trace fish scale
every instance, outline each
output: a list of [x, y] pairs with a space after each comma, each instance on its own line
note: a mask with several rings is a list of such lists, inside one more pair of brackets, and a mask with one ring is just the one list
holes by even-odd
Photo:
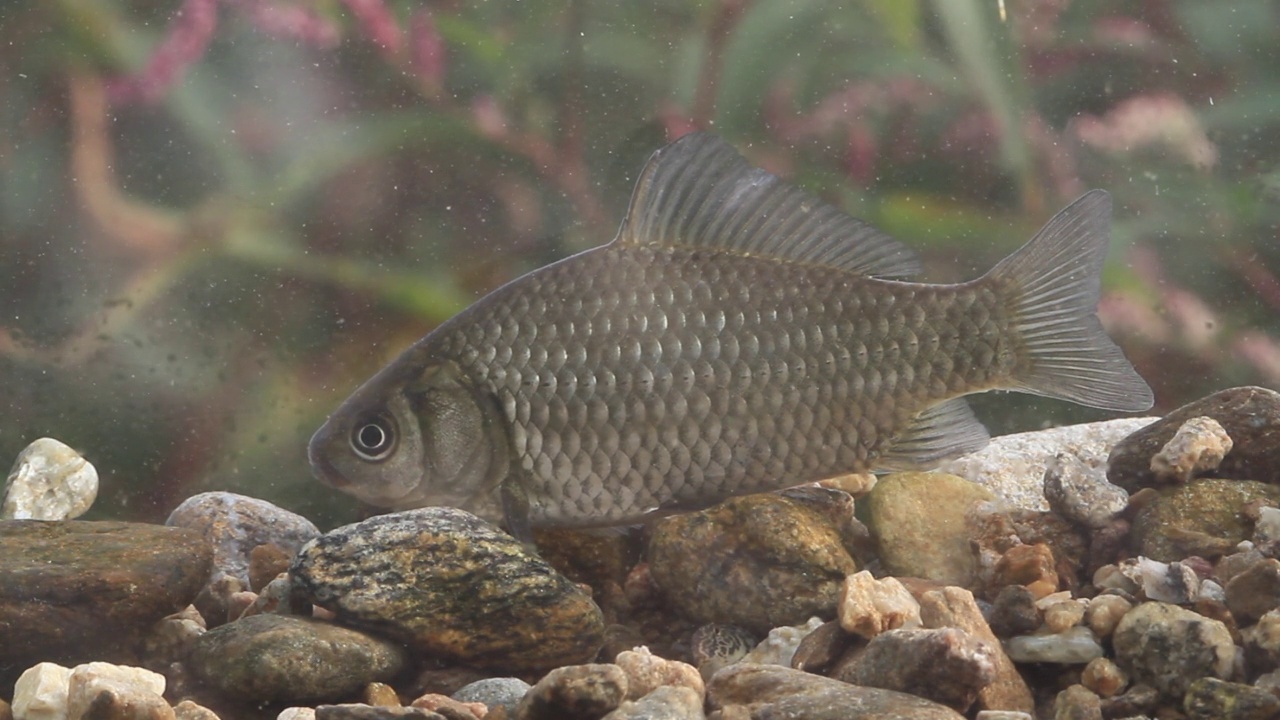
[[771, 490], [850, 472], [926, 467], [983, 445], [988, 437], [962, 396], [1001, 387], [1117, 410], [1144, 410], [1153, 402], [1150, 390], [1103, 331], [1095, 312], [1109, 236], [1110, 198], [1092, 190], [1051, 219], [1031, 241], [979, 279], [949, 286], [906, 281], [920, 266], [908, 248], [748, 163], [721, 139], [696, 132], [655, 153], [640, 174], [625, 221], [613, 242], [527, 274], [494, 291], [436, 329], [357, 389], [314, 435], [307, 451], [317, 477], [377, 507], [397, 509], [445, 504], [469, 510], [527, 539], [532, 527], [617, 525], [711, 504], [731, 496]]

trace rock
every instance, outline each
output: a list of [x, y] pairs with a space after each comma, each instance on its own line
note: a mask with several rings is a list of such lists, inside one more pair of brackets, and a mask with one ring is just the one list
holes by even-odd
[[91, 660], [136, 663], [145, 630], [160, 619], [189, 605], [207, 576], [212, 553], [204, 540], [187, 530], [134, 523], [70, 521], [52, 522], [9, 520], [0, 523], [0, 615], [0, 686], [9, 686], [21, 671], [42, 660], [70, 664]]
[[992, 501], [993, 496], [989, 490], [973, 482], [949, 474], [908, 472], [891, 474], [882, 478], [864, 501], [866, 523], [878, 543], [881, 561], [889, 575], [924, 578], [944, 585], [971, 586], [974, 582], [976, 563], [970, 544], [966, 515], [976, 503]]
[[181, 611], [165, 617], [153, 625], [146, 633], [143, 656], [149, 669], [160, 671], [175, 663], [185, 660], [196, 639], [206, 632], [206, 627], [203, 619], [193, 606], [189, 606]]
[[390, 636], [421, 652], [479, 667], [520, 671], [544, 669], [593, 658], [603, 642], [604, 617], [586, 590], [568, 580], [506, 533], [466, 512], [448, 507], [433, 507], [379, 516], [331, 531], [308, 544], [299, 553], [290, 572], [295, 590], [313, 603], [335, 612], [340, 622]]
[[942, 463], [937, 471], [953, 474], [984, 485], [997, 497], [1011, 507], [1042, 511], [1050, 509], [1044, 495], [1044, 479], [1049, 462], [1063, 455], [1075, 458], [1086, 467], [1104, 466], [1113, 445], [1159, 418], [1143, 418], [1127, 418], [1054, 428], [993, 438], [982, 450]]
[[73, 519], [83, 514], [92, 506], [98, 491], [98, 476], [95, 467], [70, 447], [57, 440], [45, 437], [35, 440], [20, 453], [8, 476], [0, 512], [0, 520], [16, 519], [57, 521]]
[[308, 707], [291, 707], [283, 710], [278, 714], [276, 720], [315, 720], [316, 716], [315, 709]]
[[1228, 682], [1215, 678], [1201, 678], [1191, 683], [1183, 701], [1183, 708], [1192, 720], [1270, 720], [1280, 715], [1280, 700], [1266, 690], [1239, 683]]
[[1185, 483], [1207, 472], [1216, 470], [1232, 448], [1232, 441], [1220, 424], [1211, 417], [1198, 416], [1187, 420], [1177, 430], [1172, 438], [1151, 458], [1150, 469], [1158, 483]]
[[1160, 693], [1154, 688], [1147, 685], [1137, 684], [1121, 695], [1106, 699], [1102, 703], [1102, 710], [1105, 718], [1129, 718], [1134, 719], [1150, 715], [1154, 715], [1160, 700]]
[[488, 709], [483, 703], [464, 703], [441, 694], [426, 694], [412, 701], [411, 707], [429, 710], [442, 716], [447, 720], [480, 720], [488, 713]]
[[1124, 691], [1129, 681], [1128, 675], [1111, 659], [1104, 657], [1099, 657], [1090, 661], [1081, 673], [1081, 684], [1097, 695], [1103, 698], [1113, 697]]
[[1106, 527], [1127, 507], [1129, 496], [1125, 490], [1107, 481], [1105, 465], [1096, 455], [1094, 463], [1087, 463], [1076, 455], [1060, 454], [1048, 463], [1044, 477], [1044, 493], [1050, 509], [1064, 518], [1084, 528], [1099, 529]]
[[1159, 481], [1151, 469], [1151, 460], [1168, 443], [1187, 420], [1201, 416], [1213, 418], [1234, 441], [1233, 449], [1223, 460], [1216, 472], [1217, 476], [1263, 481], [1280, 478], [1280, 446], [1274, 441], [1272, 428], [1280, 424], [1280, 393], [1260, 387], [1238, 387], [1219, 392], [1184, 406], [1116, 443], [1109, 459], [1108, 479], [1132, 493], [1140, 488], [1157, 485]]
[[1280, 608], [1264, 614], [1256, 623], [1242, 632], [1242, 636], [1245, 660], [1251, 676], [1272, 672], [1280, 668]]
[[1082, 685], [1076, 684], [1065, 689], [1055, 697], [1052, 720], [1103, 720], [1100, 698]]
[[1280, 606], [1280, 561], [1268, 558], [1254, 564], [1233, 577], [1226, 584], [1225, 588], [1227, 606], [1241, 627], [1252, 625], [1264, 615]]
[[390, 685], [382, 682], [369, 682], [362, 690], [362, 700], [365, 704], [377, 706], [398, 706], [402, 704], [398, 694]]
[[1154, 687], [1170, 700], [1179, 700], [1192, 682], [1200, 677], [1230, 678], [1236, 649], [1230, 634], [1223, 623], [1170, 604], [1155, 602], [1148, 602], [1137, 606], [1122, 618], [1116, 629], [1112, 640], [1117, 662], [1135, 681]]
[[587, 664], [557, 668], [539, 680], [517, 705], [514, 716], [516, 720], [595, 720], [617, 708], [628, 695], [628, 678], [621, 668], [612, 664]]
[[801, 624], [814, 615], [833, 617], [843, 578], [857, 569], [849, 549], [852, 542], [852, 499], [842, 492], [813, 487], [808, 495], [793, 493], [767, 493], [733, 498], [706, 510], [669, 517], [656, 523], [647, 549], [652, 578], [676, 611], [695, 622], [736, 624], [761, 634], [776, 626]]
[[703, 696], [688, 686], [668, 686], [656, 688], [636, 701], [625, 701], [615, 710], [604, 716], [603, 720], [703, 720], [705, 716], [703, 710]]
[[67, 690], [67, 718], [109, 718], [121, 720], [175, 720], [175, 712], [162, 697], [166, 682], [164, 676], [141, 668], [120, 666], [99, 662], [93, 662], [75, 667], [69, 676]]
[[1026, 683], [985, 620], [972, 594], [963, 588], [948, 587], [940, 590], [927, 591], [920, 596], [922, 624], [928, 628], [957, 628], [986, 643], [992, 652], [995, 672], [992, 682], [979, 691], [977, 705], [979, 709], [1008, 710], [1030, 712], [1034, 710], [1034, 700]]
[[842, 584], [840, 600], [837, 610], [840, 625], [845, 631], [870, 639], [885, 631], [901, 628], [915, 628], [920, 626], [920, 605], [897, 578], [889, 577], [878, 580], [865, 570], [846, 577]]
[[1073, 627], [1062, 633], [1018, 636], [1005, 640], [1005, 649], [1011, 659], [1017, 663], [1085, 664], [1103, 655], [1103, 648], [1091, 631], [1086, 627]]
[[838, 622], [832, 621], [823, 624], [807, 635], [801, 641], [792, 657], [791, 668], [818, 674], [826, 675], [829, 668], [853, 646], [859, 641], [843, 631]]
[[379, 707], [354, 703], [334, 705], [321, 705], [315, 708], [314, 720], [394, 720], [400, 718], [410, 718], [416, 720], [450, 720], [443, 715], [423, 708], [407, 707]]
[[916, 720], [961, 720], [962, 715], [943, 705], [905, 693], [858, 686], [780, 666], [741, 663], [717, 672], [708, 686], [708, 707], [720, 711], [722, 718], [802, 718], [806, 720], [897, 720], [901, 718]]
[[[192, 529], [206, 538], [214, 550], [213, 566], [196, 604], [211, 627], [229, 621], [230, 595], [241, 590], [259, 590], [287, 567], [288, 562], [303, 545], [319, 535], [318, 529], [309, 520], [266, 501], [229, 492], [207, 492], [191, 496], [171, 512], [165, 525]], [[284, 558], [284, 568], [279, 567], [279, 558]]]
[[980, 712], [975, 716], [976, 720], [1036, 720], [1030, 713], [1016, 711], [986, 710]]
[[1056, 591], [1060, 583], [1053, 552], [1046, 543], [1015, 545], [1007, 550], [995, 564], [992, 584], [996, 587], [1015, 585], [1025, 586], [1037, 600]]
[[1015, 584], [1007, 585], [1000, 590], [992, 604], [989, 621], [992, 630], [997, 636], [1006, 637], [1028, 634], [1039, 628], [1042, 622], [1041, 612], [1036, 603], [1036, 598], [1026, 586]]
[[211, 710], [200, 705], [190, 700], [184, 700], [173, 707], [175, 720], [220, 720], [219, 716]]
[[352, 696], [370, 682], [389, 680], [405, 666], [406, 655], [399, 645], [322, 621], [279, 615], [257, 615], [223, 625], [204, 634], [195, 643], [189, 663], [193, 674], [202, 681], [227, 696], [246, 702], [301, 702], [329, 700]]
[[1084, 603], [1074, 600], [1061, 600], [1048, 605], [1044, 610], [1044, 621], [1045, 629], [1050, 633], [1062, 633], [1077, 625], [1083, 620], [1085, 609]]
[[673, 660], [669, 660], [653, 655], [646, 647], [640, 647], [633, 650], [619, 653], [614, 662], [627, 676], [628, 693], [627, 700], [638, 700], [662, 686], [675, 686], [686, 687], [694, 691], [698, 696], [700, 705], [705, 693], [705, 685], [703, 679], [696, 668], [689, 664]]
[[849, 661], [841, 661], [832, 674], [833, 678], [856, 685], [899, 691], [925, 698], [964, 712], [974, 703], [980, 690], [990, 684], [995, 676], [995, 654], [991, 646], [956, 628], [908, 629], [891, 630], [876, 636], [863, 648], [854, 651]]
[[779, 627], [771, 630], [766, 637], [742, 658], [742, 662], [790, 666], [796, 650], [804, 638], [823, 624], [821, 618], [813, 617], [805, 625]]
[[1280, 556], [1280, 508], [1265, 506], [1257, 508], [1258, 516], [1254, 526], [1253, 545], [1270, 557]]
[[1266, 483], [1242, 480], [1202, 479], [1160, 491], [1159, 496], [1140, 510], [1134, 520], [1131, 539], [1136, 553], [1164, 562], [1171, 562], [1195, 555], [1211, 559], [1232, 552], [1239, 543], [1250, 538], [1253, 533], [1253, 524], [1246, 515], [1246, 508], [1254, 504], [1280, 505], [1280, 487]]
[[482, 703], [491, 709], [500, 706], [505, 708], [509, 716], [513, 716], [517, 705], [532, 686], [517, 678], [489, 678], [470, 683], [452, 694], [452, 699], [466, 703]]
[[61, 720], [67, 718], [67, 692], [71, 669], [49, 662], [41, 662], [24, 671], [14, 685], [12, 708], [14, 716], [23, 720]]
[[702, 677], [707, 680], [721, 668], [739, 661], [757, 645], [756, 636], [749, 631], [739, 626], [713, 623], [701, 626], [696, 630], [691, 639], [691, 656]]

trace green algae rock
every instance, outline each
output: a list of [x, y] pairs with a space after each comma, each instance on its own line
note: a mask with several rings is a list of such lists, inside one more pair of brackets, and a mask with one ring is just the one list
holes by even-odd
[[1136, 516], [1132, 531], [1133, 548], [1138, 554], [1163, 562], [1178, 561], [1192, 555], [1213, 558], [1233, 551], [1238, 543], [1252, 537], [1253, 523], [1246, 515], [1245, 508], [1252, 503], [1280, 506], [1280, 486], [1245, 480], [1203, 479], [1161, 491], [1160, 497], [1147, 504]]
[[954, 475], [939, 473], [905, 472], [888, 475], [881, 479], [869, 495], [860, 502], [865, 509], [865, 522], [878, 543], [881, 561], [889, 575], [924, 578], [946, 585], [973, 587], [977, 561], [971, 548], [971, 533], [966, 524], [966, 515], [976, 503], [994, 500], [993, 494], [982, 486]]

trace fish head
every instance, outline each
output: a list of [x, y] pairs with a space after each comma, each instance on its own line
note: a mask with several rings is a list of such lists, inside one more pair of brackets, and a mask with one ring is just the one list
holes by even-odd
[[314, 475], [324, 483], [378, 508], [401, 510], [431, 506], [459, 507], [491, 520], [501, 517], [494, 491], [508, 471], [505, 425], [500, 421], [498, 405], [467, 381], [457, 364], [448, 361], [420, 367], [408, 353], [364, 384], [334, 412], [309, 441], [308, 456]]

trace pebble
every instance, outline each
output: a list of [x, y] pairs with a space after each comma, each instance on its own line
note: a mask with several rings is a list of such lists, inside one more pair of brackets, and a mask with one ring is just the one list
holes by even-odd
[[471, 514], [453, 508], [432, 507], [380, 516], [336, 529], [317, 538], [300, 551], [290, 571], [295, 591], [311, 602], [332, 611], [342, 623], [382, 633], [424, 653], [483, 668], [516, 671], [536, 671], [593, 659], [603, 642], [604, 618], [588, 592], [569, 580], [511, 536]]
[[535, 684], [517, 705], [514, 716], [518, 720], [595, 720], [617, 708], [627, 696], [629, 687], [626, 673], [615, 664], [586, 664], [561, 667], [551, 671]]
[[269, 614], [249, 617], [212, 629], [195, 641], [189, 662], [191, 671], [198, 679], [229, 697], [248, 702], [301, 702], [333, 700], [354, 695], [370, 682], [389, 680], [404, 668], [408, 658], [398, 644], [318, 620]]
[[75, 667], [70, 674], [67, 687], [67, 718], [111, 718], [121, 720], [175, 720], [175, 712], [163, 697], [166, 681], [163, 675], [141, 668], [120, 666], [99, 662], [93, 662]]
[[362, 699], [365, 704], [380, 706], [397, 706], [401, 704], [400, 698], [394, 688], [387, 684], [382, 682], [369, 682], [362, 690]]
[[219, 716], [211, 710], [190, 700], [183, 700], [173, 707], [175, 720], [220, 720]]
[[761, 664], [770, 664], [790, 666], [796, 651], [805, 638], [824, 624], [820, 617], [812, 617], [806, 624], [795, 626], [786, 626], [772, 629], [765, 638], [743, 657], [740, 661]]
[[21, 633], [6, 633], [0, 645], [0, 687], [11, 685], [22, 670], [44, 660], [70, 665], [92, 660], [136, 663], [145, 631], [158, 620], [189, 605], [207, 576], [212, 554], [203, 539], [188, 530], [135, 523], [77, 521], [50, 522], [9, 520], [0, 522], [0, 614], [0, 628], [22, 628]]
[[1034, 701], [1030, 690], [1025, 681], [984, 618], [971, 592], [962, 588], [948, 587], [922, 593], [920, 597], [922, 623], [925, 628], [957, 628], [986, 643], [993, 654], [994, 674], [992, 681], [978, 692], [977, 707], [982, 710], [1011, 710], [1027, 712], [1034, 710]]
[[1044, 626], [1049, 633], [1063, 633], [1082, 622], [1085, 611], [1084, 603], [1074, 600], [1062, 600], [1053, 603], [1044, 609]]
[[1150, 469], [1157, 483], [1185, 483], [1196, 477], [1217, 469], [1232, 448], [1233, 442], [1221, 425], [1211, 417], [1199, 416], [1187, 420], [1179, 427], [1172, 438], [1151, 458]]
[[[210, 625], [218, 625], [239, 615], [231, 612], [233, 593], [245, 590], [258, 591], [279, 573], [287, 569], [287, 563], [303, 545], [319, 535], [318, 529], [309, 520], [266, 501], [229, 492], [204, 492], [190, 497], [171, 512], [165, 523], [169, 526], [187, 528], [201, 534], [213, 548], [213, 565], [196, 604]], [[284, 567], [279, 566], [278, 558], [284, 558]]]
[[1280, 714], [1280, 699], [1264, 689], [1214, 678], [1201, 678], [1191, 683], [1183, 701], [1183, 707], [1191, 720], [1272, 720]]
[[1060, 427], [993, 438], [982, 450], [942, 463], [937, 471], [957, 475], [983, 485], [1008, 506], [1041, 511], [1050, 509], [1044, 494], [1044, 478], [1050, 462], [1062, 455], [1074, 458], [1088, 467], [1102, 467], [1115, 444], [1158, 418], [1146, 417], [1119, 419]]
[[835, 662], [852, 646], [858, 644], [857, 640], [845, 632], [835, 620], [823, 624], [810, 633], [801, 641], [792, 658], [791, 667], [813, 673], [826, 675]]
[[667, 686], [656, 688], [636, 701], [625, 701], [616, 709], [604, 716], [601, 720], [704, 720], [703, 703], [703, 695], [686, 686]]
[[975, 720], [1036, 720], [1030, 713], [1018, 711], [996, 710], [982, 710], [975, 716]]
[[1094, 462], [1089, 463], [1075, 455], [1060, 453], [1048, 463], [1044, 476], [1044, 493], [1050, 510], [1081, 527], [1100, 530], [1110, 524], [1128, 506], [1129, 496], [1124, 489], [1110, 483], [1106, 478], [1105, 464], [1095, 457]]
[[1229, 631], [1223, 623], [1171, 604], [1147, 601], [1135, 607], [1120, 620], [1112, 639], [1116, 661], [1135, 681], [1152, 686], [1168, 699], [1176, 700], [1181, 698], [1193, 680], [1203, 677], [1230, 678], [1236, 650]]
[[0, 520], [15, 519], [56, 521], [73, 519], [85, 513], [95, 501], [98, 490], [98, 476], [95, 467], [73, 449], [56, 439], [45, 437], [33, 441], [19, 454], [8, 476], [0, 509]]
[[62, 720], [66, 718], [67, 702], [67, 692], [71, 669], [51, 662], [41, 662], [29, 668], [22, 673], [13, 687], [12, 710], [15, 717], [21, 720]]
[[322, 705], [315, 708], [314, 716], [315, 720], [394, 720], [400, 718], [411, 718], [419, 720], [451, 720], [443, 715], [423, 708], [405, 707], [378, 707], [355, 703], [350, 704]]
[[878, 544], [881, 560], [888, 575], [923, 578], [943, 585], [972, 586], [977, 568], [970, 541], [970, 533], [966, 518], [969, 511], [976, 504], [993, 500], [992, 492], [979, 484], [951, 474], [928, 472], [893, 473], [882, 478], [860, 504], [860, 513], [865, 512], [865, 522]]
[[1104, 657], [1100, 657], [1092, 660], [1087, 664], [1081, 674], [1081, 683], [1091, 691], [1103, 698], [1113, 697], [1124, 691], [1129, 682], [1128, 675], [1111, 659]]
[[758, 644], [757, 636], [744, 628], [733, 625], [712, 623], [699, 627], [694, 633], [690, 641], [691, 656], [702, 677], [707, 680], [721, 668], [739, 661]]
[[1075, 684], [1058, 693], [1054, 700], [1052, 720], [1102, 720], [1103, 716], [1100, 698], [1081, 684]]
[[1013, 637], [1005, 641], [1005, 650], [1014, 662], [1024, 663], [1085, 664], [1103, 655], [1103, 648], [1089, 628], [1085, 627], [1072, 627], [1064, 632], [1051, 634], [1028, 635]]
[[761, 634], [779, 626], [801, 624], [814, 615], [833, 617], [844, 577], [858, 570], [849, 550], [854, 540], [853, 499], [843, 492], [811, 486], [806, 493], [767, 493], [734, 498], [706, 510], [665, 518], [655, 525], [648, 547], [650, 574], [674, 610], [694, 622], [735, 624]]
[[614, 662], [627, 675], [628, 685], [627, 700], [637, 700], [664, 686], [687, 687], [696, 693], [700, 701], [705, 695], [705, 686], [703, 678], [695, 667], [686, 663], [662, 658], [654, 655], [645, 647], [640, 647], [633, 650], [619, 653]]
[[996, 670], [994, 653], [990, 645], [956, 628], [934, 629], [897, 629], [878, 634], [864, 647], [853, 651], [850, 656], [838, 663], [831, 676], [836, 679], [856, 685], [899, 691], [925, 698], [964, 712], [974, 703], [980, 690], [993, 682]]
[[988, 616], [991, 628], [997, 636], [1006, 637], [1028, 634], [1039, 628], [1042, 623], [1041, 612], [1037, 605], [1035, 597], [1027, 587], [1015, 584], [1003, 587], [992, 602]]
[[1053, 552], [1046, 543], [1015, 545], [1007, 550], [994, 565], [992, 585], [999, 587], [1015, 584], [1025, 586], [1038, 600], [1056, 591], [1060, 581]]
[[1255, 563], [1233, 577], [1225, 585], [1225, 603], [1241, 627], [1252, 625], [1267, 613], [1280, 607], [1280, 561], [1272, 558], [1267, 558]]
[[920, 607], [918, 602], [900, 581], [891, 576], [876, 580], [869, 571], [862, 571], [846, 577], [842, 583], [840, 601], [837, 609], [840, 626], [847, 632], [870, 639], [885, 631], [901, 628], [915, 628], [920, 626]]
[[1256, 623], [1242, 631], [1242, 641], [1246, 665], [1252, 677], [1280, 669], [1280, 610], [1272, 610], [1261, 617]]
[[531, 686], [521, 679], [512, 677], [482, 679], [468, 684], [454, 692], [451, 697], [455, 700], [466, 703], [482, 703], [491, 709], [497, 707], [504, 707], [509, 715], [513, 714], [520, 700], [529, 690]]
[[1164, 562], [1172, 562], [1194, 555], [1207, 558], [1214, 558], [1233, 552], [1238, 544], [1253, 537], [1253, 524], [1246, 512], [1248, 506], [1262, 504], [1280, 504], [1280, 487], [1257, 481], [1205, 478], [1159, 491], [1159, 496], [1138, 511], [1132, 526], [1132, 540], [1135, 553]]
[[480, 720], [488, 713], [488, 709], [483, 703], [464, 703], [444, 695], [436, 694], [426, 694], [412, 701], [411, 707], [429, 710], [439, 714], [448, 720]]
[[914, 720], [961, 720], [964, 716], [949, 707], [912, 695], [889, 690], [852, 685], [833, 679], [779, 666], [741, 663], [718, 672], [708, 685], [708, 707], [726, 720], [733, 718], [802, 718], [806, 720], [893, 720], [897, 718], [910, 718]]
[[1140, 488], [1155, 486], [1160, 482], [1151, 468], [1151, 460], [1173, 437], [1186, 421], [1201, 416], [1213, 418], [1234, 442], [1233, 450], [1223, 459], [1215, 474], [1224, 477], [1263, 481], [1280, 477], [1280, 444], [1276, 443], [1273, 429], [1280, 425], [1280, 393], [1260, 387], [1239, 387], [1221, 391], [1183, 406], [1118, 442], [1109, 457], [1108, 479], [1132, 493]]

